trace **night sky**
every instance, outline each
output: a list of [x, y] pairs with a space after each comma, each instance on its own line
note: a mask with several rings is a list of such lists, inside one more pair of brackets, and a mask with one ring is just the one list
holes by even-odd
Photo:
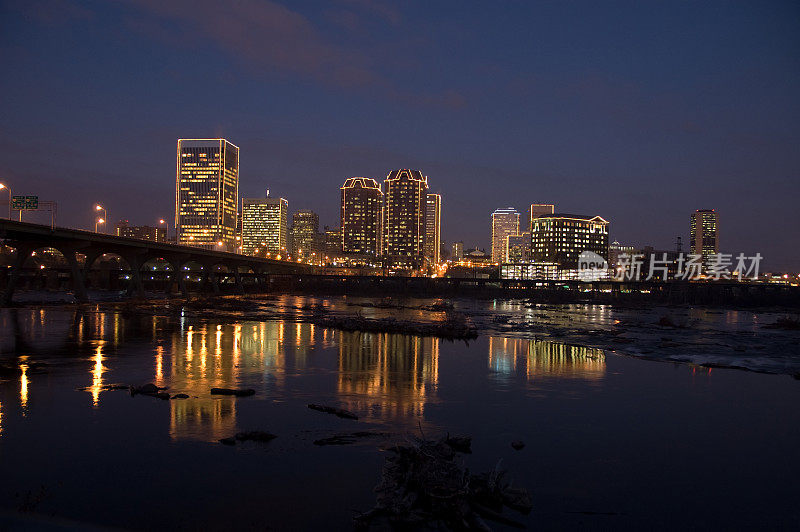
[[710, 2], [551, 2], [517, 1], [391, 2], [363, 0], [271, 2], [267, 1], [143, 0], [94, 2], [3, 0], [0, 4], [0, 178], [18, 193], [59, 201], [58, 224], [93, 229], [93, 203], [103, 202], [111, 219], [151, 225], [174, 216], [175, 152], [178, 137], [224, 137], [241, 147], [240, 197], [261, 197], [266, 189], [289, 200], [290, 211], [306, 207], [319, 212], [322, 225], [338, 225], [338, 188], [348, 176], [383, 178], [392, 168], [420, 168], [443, 199], [443, 238], [487, 248], [492, 210], [511, 205], [524, 213], [530, 203], [555, 203], [559, 212], [600, 215], [611, 221], [611, 240], [672, 249], [678, 234], [688, 240], [689, 213], [699, 208], [716, 208], [720, 214], [721, 251], [764, 255], [766, 268], [800, 270], [800, 2]]

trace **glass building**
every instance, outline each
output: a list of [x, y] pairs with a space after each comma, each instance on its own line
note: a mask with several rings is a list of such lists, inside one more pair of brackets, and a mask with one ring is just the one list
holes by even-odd
[[426, 225], [424, 249], [425, 249], [425, 257], [434, 264], [438, 264], [441, 260], [441, 194], [427, 194], [426, 217]]
[[285, 256], [288, 252], [288, 200], [281, 198], [244, 198], [242, 202], [242, 252], [247, 255], [263, 255], [267, 253]]
[[227, 251], [235, 251], [237, 247], [236, 240], [236, 229], [238, 194], [239, 160], [239, 148], [221, 137], [217, 139], [179, 139], [177, 145], [176, 210], [176, 231], [178, 244]]
[[377, 256], [382, 254], [382, 241], [381, 234], [383, 199], [384, 195], [378, 182], [374, 179], [362, 177], [353, 177], [346, 179], [340, 190], [341, 238], [341, 250], [345, 253], [363, 253]]
[[492, 221], [492, 247], [491, 260], [495, 263], [501, 263], [506, 261], [507, 249], [507, 237], [511, 235], [519, 235], [520, 214], [512, 207], [496, 209], [491, 215]]

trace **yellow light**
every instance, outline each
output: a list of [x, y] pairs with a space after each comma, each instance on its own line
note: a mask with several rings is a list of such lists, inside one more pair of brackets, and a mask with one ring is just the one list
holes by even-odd
[[165, 224], [165, 220], [164, 219], [160, 219], [159, 222], [161, 224]]
[[222, 246], [223, 244], [223, 242], [222, 241], [218, 241], [217, 244], [218, 246]]
[[105, 223], [105, 220], [103, 218], [99, 218], [97, 222], [98, 223], [103, 224], [101, 223]]
[[0, 183], [0, 190], [6, 188], [4, 184]]
[[95, 210], [98, 211], [103, 210], [103, 207], [101, 205], [97, 204], [96, 206], [95, 204]]

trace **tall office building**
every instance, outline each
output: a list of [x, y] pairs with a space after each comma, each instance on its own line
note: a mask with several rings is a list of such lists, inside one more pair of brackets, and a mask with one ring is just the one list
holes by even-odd
[[383, 204], [383, 193], [379, 183], [374, 179], [362, 177], [353, 177], [345, 180], [340, 192], [341, 236], [342, 241], [340, 248], [345, 253], [362, 253], [378, 256], [382, 251], [381, 224]]
[[267, 253], [285, 256], [288, 251], [288, 200], [281, 198], [246, 198], [242, 200], [242, 252], [247, 255], [253, 255]]
[[427, 194], [426, 215], [426, 225], [424, 249], [425, 257], [434, 264], [438, 264], [441, 260], [441, 194]]
[[701, 209], [691, 214], [690, 219], [690, 253], [695, 254], [702, 255], [702, 261], [704, 265], [708, 263], [710, 255], [719, 253], [718, 230], [718, 215], [714, 209]]
[[385, 180], [384, 213], [384, 255], [411, 258], [405, 264], [409, 265], [424, 256], [424, 248], [426, 223], [428, 178], [418, 170], [402, 169], [391, 171]]
[[340, 227], [330, 228], [332, 227], [324, 226], [324, 242], [325, 254], [330, 258], [339, 256], [342, 252], [342, 232]]
[[519, 231], [520, 215], [513, 207], [496, 209], [492, 214], [492, 262], [497, 263], [503, 263], [506, 259], [507, 236], [511, 235], [518, 235]]
[[217, 139], [179, 139], [177, 145], [176, 206], [176, 231], [178, 243], [210, 249], [234, 251], [238, 248], [235, 238], [238, 196], [239, 148], [223, 138]]
[[319, 218], [317, 214], [309, 210], [300, 210], [292, 214], [292, 256], [296, 258], [306, 258], [320, 251], [318, 248]]
[[602, 257], [607, 261], [609, 248], [608, 235], [608, 228], [609, 222], [599, 216], [592, 217], [577, 215], [555, 213], [551, 215], [541, 216], [533, 220], [533, 229], [531, 235], [533, 259], [538, 262], [557, 263], [562, 269], [577, 269], [580, 253], [584, 251], [591, 251]]
[[555, 210], [554, 204], [531, 204], [529, 212], [529, 218], [527, 226], [527, 231], [530, 232], [532, 227], [532, 223], [535, 218], [546, 215], [550, 215], [554, 214]]

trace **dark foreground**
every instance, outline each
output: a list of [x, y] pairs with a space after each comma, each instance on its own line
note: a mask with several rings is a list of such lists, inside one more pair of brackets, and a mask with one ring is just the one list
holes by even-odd
[[[468, 344], [396, 334], [343, 332], [305, 323], [200, 318], [195, 315], [153, 317], [114, 311], [53, 309], [5, 309], [0, 316], [2, 363], [7, 368], [23, 368], [20, 375], [7, 370], [0, 378], [0, 530], [9, 523], [56, 523], [82, 529], [86, 524], [125, 529], [352, 529], [354, 515], [373, 508], [387, 446], [416, 437], [438, 438], [447, 434], [472, 436], [472, 453], [461, 458], [472, 472], [506, 468], [510, 479], [531, 491], [533, 509], [528, 516], [513, 514], [530, 528], [653, 529], [796, 529], [800, 524], [800, 454], [800, 383], [791, 377], [634, 359], [587, 347], [573, 347], [556, 341], [485, 334]], [[164, 400], [106, 388], [113, 383], [153, 384], [190, 398]], [[218, 441], [249, 430], [277, 434], [276, 439], [224, 445]], [[357, 421], [306, 408], [308, 403], [331, 405], [356, 413]], [[250, 397], [210, 395], [213, 387], [255, 389]], [[514, 441], [525, 442], [521, 451], [511, 447]]]

